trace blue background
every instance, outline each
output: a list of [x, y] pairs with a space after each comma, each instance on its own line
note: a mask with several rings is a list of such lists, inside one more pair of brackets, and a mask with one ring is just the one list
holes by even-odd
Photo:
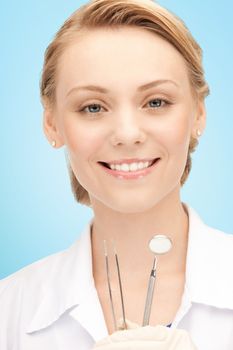
[[[68, 247], [78, 236], [80, 232], [92, 215], [92, 210], [76, 203], [71, 192], [65, 158], [64, 148], [55, 150], [49, 145], [42, 132], [42, 110], [39, 97], [39, 80], [42, 67], [44, 50], [65, 19], [85, 1], [62, 1], [56, 0], [44, 1], [10, 0], [1, 4], [1, 61], [0, 70], [1, 82], [0, 86], [1, 92], [1, 182], [0, 265], [0, 279], [40, 258]], [[193, 168], [189, 179], [182, 191], [182, 199], [194, 207], [208, 224], [228, 232], [233, 233], [233, 220], [231, 199], [233, 195], [232, 180], [233, 171], [232, 160], [232, 142], [233, 122], [232, 103], [233, 99], [232, 88], [233, 75], [232, 70], [233, 55], [232, 42], [233, 28], [232, 13], [232, 1], [223, 0], [215, 6], [213, 1], [164, 0], [160, 3], [180, 16], [186, 23], [204, 50], [204, 63], [206, 74], [211, 90], [211, 94], [207, 101], [208, 118], [207, 129], [193, 158]]]

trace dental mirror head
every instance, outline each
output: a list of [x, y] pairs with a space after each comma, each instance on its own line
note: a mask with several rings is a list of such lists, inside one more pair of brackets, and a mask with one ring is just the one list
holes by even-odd
[[160, 255], [169, 252], [172, 247], [172, 243], [171, 239], [167, 236], [162, 234], [157, 234], [159, 235], [156, 235], [150, 240], [149, 245], [150, 250], [156, 255]]

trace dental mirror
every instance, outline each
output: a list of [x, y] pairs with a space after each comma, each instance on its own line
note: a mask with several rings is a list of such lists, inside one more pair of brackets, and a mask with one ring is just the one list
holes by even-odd
[[171, 247], [172, 247], [172, 243], [171, 239], [167, 236], [162, 234], [157, 234], [159, 235], [156, 235], [150, 240], [149, 245], [150, 250], [156, 255], [164, 254], [170, 251]]
[[171, 239], [167, 236], [162, 234], [157, 234], [159, 235], [155, 235], [150, 241], [149, 244], [149, 248], [152, 253], [154, 253], [154, 259], [152, 269], [150, 275], [148, 284], [146, 300], [143, 319], [142, 326], [146, 326], [149, 325], [149, 321], [150, 317], [153, 298], [155, 282], [156, 277], [156, 273], [157, 259], [156, 255], [160, 255], [165, 254], [170, 251], [172, 247], [172, 243]]

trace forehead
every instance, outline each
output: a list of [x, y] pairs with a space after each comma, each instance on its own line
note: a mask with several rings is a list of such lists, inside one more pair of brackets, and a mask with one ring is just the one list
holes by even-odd
[[57, 82], [64, 91], [79, 83], [101, 83], [113, 88], [117, 86], [122, 89], [123, 84], [127, 89], [132, 88], [148, 81], [160, 79], [171, 79], [187, 88], [189, 84], [188, 73], [186, 63], [181, 54], [168, 42], [156, 34], [144, 29], [135, 27], [121, 27], [117, 28], [101, 28], [89, 30], [74, 38], [69, 46], [64, 51], [60, 59], [57, 71]]

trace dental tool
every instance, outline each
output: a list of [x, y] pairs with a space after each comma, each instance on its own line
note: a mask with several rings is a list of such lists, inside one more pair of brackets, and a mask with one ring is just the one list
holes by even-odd
[[145, 326], [149, 325], [149, 323], [151, 311], [153, 299], [154, 291], [156, 276], [157, 258], [156, 255], [161, 255], [166, 253], [169, 252], [172, 246], [172, 242], [170, 238], [165, 235], [158, 234], [160, 235], [156, 235], [150, 240], [149, 244], [149, 248], [151, 252], [155, 254], [153, 262], [153, 264], [151, 272], [149, 279], [147, 293], [145, 306], [143, 320], [143, 324], [141, 325]]
[[114, 242], [114, 251], [116, 264], [117, 268], [118, 280], [120, 290], [121, 304], [123, 320], [123, 328], [125, 329], [127, 328], [126, 321], [125, 311], [123, 295], [122, 285], [121, 278], [119, 263], [118, 256], [116, 251], [116, 247]]
[[[149, 243], [149, 247], [150, 251], [154, 254], [153, 264], [148, 283], [146, 300], [145, 305], [143, 319], [143, 326], [149, 325], [150, 318], [152, 305], [153, 300], [156, 277], [157, 259], [157, 255], [165, 254], [171, 250], [172, 246], [172, 242], [170, 238], [166, 235], [158, 234], [151, 239]], [[114, 326], [116, 332], [118, 330], [114, 305], [112, 291], [110, 275], [109, 262], [108, 252], [106, 240], [103, 240], [104, 246], [105, 263], [107, 279], [108, 289]], [[112, 241], [117, 272], [118, 281], [120, 293], [121, 308], [122, 312], [123, 320], [123, 324], [121, 329], [127, 329], [123, 292], [121, 276], [118, 255], [116, 249], [115, 243]]]
[[106, 268], [107, 282], [108, 286], [108, 290], [110, 301], [111, 308], [113, 319], [115, 332], [117, 329], [117, 325], [115, 311], [113, 302], [112, 291], [110, 279], [109, 263], [108, 258], [108, 254], [106, 240], [103, 241], [104, 245], [105, 263]]
[[[109, 263], [108, 256], [108, 252], [107, 247], [106, 240], [104, 240], [104, 246], [105, 262], [107, 278], [109, 296], [110, 300], [111, 308], [113, 319], [115, 331], [119, 330], [118, 329], [116, 319], [116, 315], [113, 300], [111, 284], [110, 277]], [[120, 270], [119, 262], [115, 244], [113, 241], [113, 245], [115, 260], [117, 271], [118, 280], [120, 293], [121, 306], [123, 319], [123, 326], [122, 324], [123, 329], [127, 329], [126, 320], [125, 311], [123, 293], [121, 277]]]

